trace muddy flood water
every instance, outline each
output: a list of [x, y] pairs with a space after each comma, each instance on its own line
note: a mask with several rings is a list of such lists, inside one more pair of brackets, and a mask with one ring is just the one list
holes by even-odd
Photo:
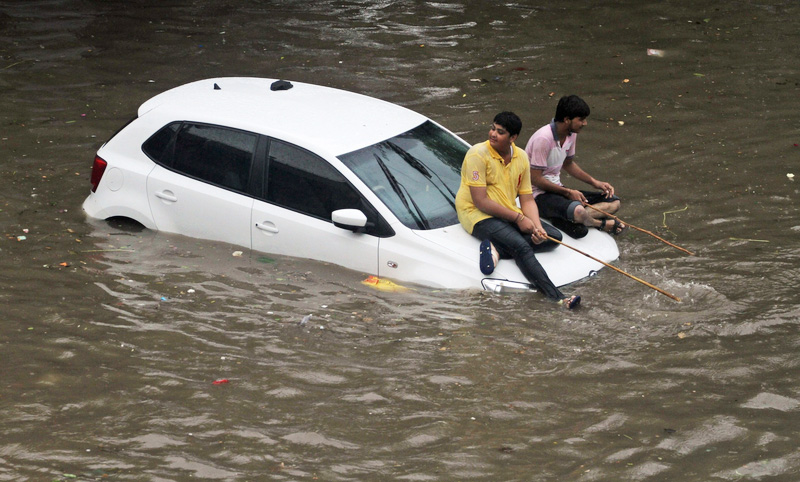
[[[505, 2], [201, 0], [195, 1], [8, 0], [0, 2], [0, 392], [0, 480], [463, 481], [800, 481], [800, 309], [799, 176], [800, 142], [800, 4], [794, 0]], [[149, 97], [182, 83], [217, 76], [256, 76], [317, 83], [370, 95], [423, 112], [473, 144], [486, 139], [488, 123], [499, 110], [515, 110], [525, 123], [518, 145], [552, 117], [558, 97], [575, 92], [593, 108], [579, 141], [577, 160], [591, 175], [611, 182], [625, 201], [621, 217], [695, 253], [691, 257], [635, 230], [620, 237], [618, 267], [682, 298], [680, 304], [608, 268], [570, 288], [584, 296], [581, 308], [567, 313], [537, 295], [417, 289], [404, 293], [381, 292], [360, 283], [366, 275], [315, 262], [247, 252], [233, 257], [238, 247], [139, 229], [133, 224], [88, 219], [81, 209], [95, 152]]]

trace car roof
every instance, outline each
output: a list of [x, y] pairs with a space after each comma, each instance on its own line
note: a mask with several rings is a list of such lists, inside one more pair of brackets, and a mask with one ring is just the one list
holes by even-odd
[[290, 82], [291, 88], [284, 90], [270, 90], [277, 79], [242, 77], [224, 77], [197, 81], [174, 88], [157, 95], [142, 104], [137, 112], [139, 116], [157, 113], [171, 120], [186, 120], [227, 126], [276, 137], [311, 149], [317, 152], [339, 155], [371, 145], [414, 128], [424, 122], [427, 118], [406, 108], [371, 97], [343, 90], [299, 82]]

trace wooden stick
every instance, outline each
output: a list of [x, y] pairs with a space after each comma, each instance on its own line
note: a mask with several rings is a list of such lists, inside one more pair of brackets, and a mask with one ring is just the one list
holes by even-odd
[[588, 203], [583, 206], [587, 206], [597, 211], [606, 216], [614, 219], [620, 222], [625, 224], [630, 227], [647, 234], [667, 244], [668, 245], [686, 253], [693, 256], [693, 253], [681, 247], [671, 243], [649, 231], [642, 228], [640, 228], [622, 220], [618, 217], [602, 210]]
[[643, 284], [676, 301], [681, 302], [680, 298], [677, 297], [653, 285], [630, 274], [618, 268], [569, 245], [562, 242], [552, 237], [547, 236], [548, 239], [573, 250], [622, 274]]

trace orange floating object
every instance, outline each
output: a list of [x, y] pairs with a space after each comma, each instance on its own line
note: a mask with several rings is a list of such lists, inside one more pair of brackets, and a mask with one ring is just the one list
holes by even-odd
[[368, 278], [362, 281], [362, 284], [369, 286], [382, 291], [393, 292], [399, 292], [406, 291], [409, 289], [403, 286], [398, 285], [391, 281], [387, 280], [374, 276], [369, 276]]

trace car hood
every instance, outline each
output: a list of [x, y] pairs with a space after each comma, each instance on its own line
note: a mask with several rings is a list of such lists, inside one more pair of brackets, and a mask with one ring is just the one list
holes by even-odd
[[[608, 264], [619, 257], [619, 250], [613, 237], [593, 228], [584, 238], [575, 239], [563, 233], [563, 243], [583, 252], [582, 254], [566, 246], [559, 246], [552, 250], [536, 254], [537, 259], [541, 264], [554, 284], [558, 286], [563, 286], [593, 275], [605, 265], [590, 258], [589, 256]], [[479, 275], [479, 249], [480, 241], [466, 232], [459, 224], [432, 230], [415, 230], [414, 234], [453, 253]], [[513, 260], [505, 259], [499, 262], [494, 272], [487, 277], [520, 282], [527, 282]]]
[[[479, 286], [479, 280], [485, 277], [481, 272], [479, 266], [479, 254], [480, 240], [467, 233], [460, 224], [440, 228], [428, 230], [413, 230], [414, 234], [454, 254], [456, 259], [464, 263], [464, 270], [473, 274], [476, 280], [476, 286]], [[528, 282], [512, 260], [501, 260], [495, 270], [489, 277], [507, 279], [513, 281]]]

